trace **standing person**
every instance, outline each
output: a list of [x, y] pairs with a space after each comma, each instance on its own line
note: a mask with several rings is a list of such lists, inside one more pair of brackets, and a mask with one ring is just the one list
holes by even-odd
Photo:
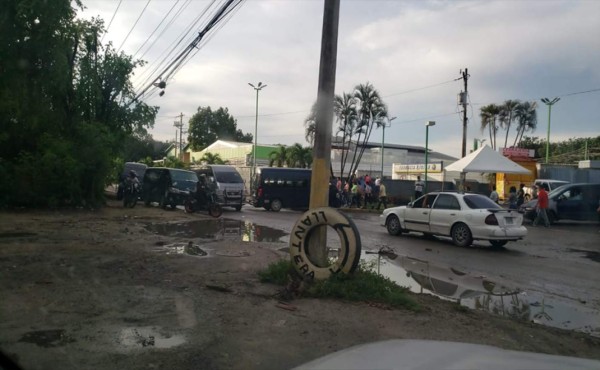
[[520, 185], [519, 191], [517, 193], [517, 208], [524, 203], [525, 196], [524, 185], [522, 182]]
[[417, 199], [423, 195], [424, 184], [421, 180], [420, 176], [417, 176], [417, 180], [415, 183], [415, 199]]
[[350, 207], [352, 207], [355, 203], [358, 208], [359, 203], [359, 198], [358, 189], [359, 187], [356, 180], [353, 180], [352, 186], [351, 189], [351, 200]]
[[543, 220], [545, 227], [549, 227], [550, 225], [547, 214], [548, 202], [548, 194], [546, 190], [546, 186], [545, 184], [541, 185], [538, 185], [538, 195], [536, 208], [537, 210], [537, 215], [532, 225], [536, 227], [540, 220]]
[[516, 188], [515, 186], [511, 186], [509, 192], [509, 209], [517, 209], [517, 193]]
[[493, 185], [491, 194], [489, 195], [490, 199], [496, 203], [498, 203], [499, 197], [498, 192], [496, 190], [496, 185]]
[[[380, 181], [379, 188], [379, 195], [378, 197], [379, 199], [376, 210], [377, 208], [379, 211], [380, 206], [383, 204], [385, 210], [387, 207], [387, 199], [386, 188], [383, 182], [384, 181]], [[599, 210], [600, 212], [600, 207]]]
[[372, 201], [372, 188], [370, 184], [370, 182], [365, 182], [364, 193], [364, 200], [363, 207], [365, 210]]

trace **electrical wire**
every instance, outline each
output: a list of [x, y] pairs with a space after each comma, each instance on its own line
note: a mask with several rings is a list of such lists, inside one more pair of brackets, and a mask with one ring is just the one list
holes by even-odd
[[105, 36], [108, 32], [117, 13], [121, 5], [122, 1], [123, 0], [120, 0], [117, 6], [105, 31], [105, 32], [102, 37], [100, 42], [102, 45], [102, 42]]
[[117, 53], [119, 52], [137, 24], [146, 10], [151, 0], [148, 0], [142, 11], [138, 17], [136, 21], [130, 30], [121, 44], [117, 50], [116, 54]]
[[598, 89], [595, 89], [584, 91], [572, 93], [561, 95], [559, 97], [573, 96], [574, 95], [583, 94], [593, 92], [600, 91], [600, 88], [596, 88]]
[[[166, 30], [170, 28], [170, 27], [174, 22], [189, 5], [191, 2], [191, 0], [186, 0], [186, 2], [182, 4], [182, 5], [169, 22], [146, 50], [140, 57], [141, 60], [162, 36]], [[158, 59], [161, 57], [157, 58]]]
[[455, 79], [435, 84], [422, 87], [404, 91], [402, 92], [386, 95], [381, 97], [383, 98], [395, 96], [409, 93], [413, 92], [427, 89], [439, 86], [457, 81], [461, 79], [462, 78], [457, 78]]
[[[166, 63], [170, 55], [174, 53], [176, 49], [185, 39], [188, 35], [191, 30], [195, 27], [202, 18], [214, 4], [216, 0], [212, 0], [210, 4], [197, 16], [191, 21], [188, 25], [176, 38], [177, 42], [173, 41], [170, 46], [165, 49], [157, 59], [161, 61], [153, 67], [148, 66], [145, 70], [140, 76], [141, 80], [145, 75], [150, 74], [143, 82], [139, 84], [136, 90], [142, 89], [146, 85], [151, 82], [154, 82], [155, 80], [151, 80], [153, 75]], [[188, 3], [186, 6], [190, 4]]]
[[162, 19], [152, 32], [144, 42], [136, 51], [133, 55], [132, 59], [135, 59], [135, 55], [142, 49], [151, 38], [154, 34], [168, 17], [175, 7], [180, 1], [181, 0], [177, 0], [173, 5], [168, 12]]

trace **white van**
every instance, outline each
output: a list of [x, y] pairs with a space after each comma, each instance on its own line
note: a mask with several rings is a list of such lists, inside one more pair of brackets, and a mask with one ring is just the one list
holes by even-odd
[[238, 211], [240, 211], [245, 201], [245, 185], [241, 176], [234, 166], [227, 165], [206, 165], [193, 171], [199, 176], [203, 174], [207, 177], [208, 182], [213, 185], [217, 196], [217, 202], [223, 206], [233, 207]]

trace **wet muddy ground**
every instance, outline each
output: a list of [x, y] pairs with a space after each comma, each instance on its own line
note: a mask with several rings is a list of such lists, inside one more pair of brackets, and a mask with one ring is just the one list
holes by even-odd
[[[28, 369], [111, 369], [284, 368], [290, 368], [331, 352], [357, 344], [392, 338], [430, 339], [487, 344], [503, 348], [600, 359], [600, 340], [591, 335], [597, 327], [588, 322], [599, 318], [581, 313], [578, 324], [563, 318], [561, 302], [547, 302], [540, 297], [441, 266], [436, 266], [405, 256], [364, 255], [380, 271], [416, 293], [427, 291], [450, 297], [458, 296], [462, 305], [430, 295], [413, 295], [424, 308], [420, 313], [374, 307], [366, 303], [350, 303], [302, 298], [291, 302], [293, 310], [280, 308], [276, 287], [259, 283], [256, 272], [271, 262], [286, 256], [285, 232], [245, 221], [207, 218], [202, 215], [140, 207], [124, 210], [115, 202], [110, 202], [103, 210], [22, 211], [0, 212], [0, 349]], [[559, 325], [538, 325], [548, 321], [548, 316]]]

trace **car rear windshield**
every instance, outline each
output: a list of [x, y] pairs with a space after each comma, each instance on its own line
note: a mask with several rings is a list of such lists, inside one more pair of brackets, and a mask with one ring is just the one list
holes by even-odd
[[503, 208], [487, 197], [481, 195], [471, 194], [469, 195], [464, 195], [463, 199], [467, 206], [472, 209], [488, 209]]
[[217, 182], [222, 183], [243, 183], [243, 180], [239, 173], [235, 171], [230, 171], [232, 172], [226, 171], [228, 172], [218, 172], [215, 174]]

